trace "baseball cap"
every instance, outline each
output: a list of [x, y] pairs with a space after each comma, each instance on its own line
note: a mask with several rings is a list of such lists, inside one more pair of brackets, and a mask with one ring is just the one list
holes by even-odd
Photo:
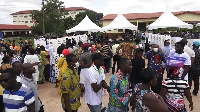
[[198, 46], [200, 46], [200, 42], [199, 41], [195, 41], [194, 40], [193, 45]]
[[170, 39], [167, 39], [163, 42], [167, 42], [170, 43]]
[[87, 43], [83, 44], [82, 43], [81, 47], [89, 48], [89, 44]]

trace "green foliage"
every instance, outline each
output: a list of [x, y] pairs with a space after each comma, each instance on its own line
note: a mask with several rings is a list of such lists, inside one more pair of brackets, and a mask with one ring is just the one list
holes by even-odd
[[65, 32], [65, 28], [63, 22], [63, 16], [67, 14], [67, 13], [64, 9], [65, 7], [63, 6], [64, 2], [57, 0], [45, 0], [46, 3], [44, 5], [40, 11], [35, 11], [31, 12], [36, 23], [36, 24], [37, 25], [32, 28], [33, 32], [33, 34], [41, 35], [43, 25], [43, 11], [41, 10], [44, 10], [44, 21], [45, 29], [45, 33], [48, 33], [57, 35], [64, 34]]

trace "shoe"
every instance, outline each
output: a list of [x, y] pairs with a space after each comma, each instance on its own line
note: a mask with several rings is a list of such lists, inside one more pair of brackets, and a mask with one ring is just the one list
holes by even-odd
[[194, 96], [197, 96], [197, 93], [192, 92]]

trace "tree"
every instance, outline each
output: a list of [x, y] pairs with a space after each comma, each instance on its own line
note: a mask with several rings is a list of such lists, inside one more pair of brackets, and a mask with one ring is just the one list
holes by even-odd
[[66, 30], [71, 28], [75, 26], [74, 23], [75, 25], [75, 21], [71, 16], [67, 18], [66, 18], [62, 21], [64, 21], [64, 26]]
[[[68, 14], [67, 13], [64, 8], [66, 8], [63, 6], [64, 2], [57, 0], [45, 0], [45, 4], [44, 5], [40, 11], [33, 11], [32, 14], [33, 19], [36, 23], [37, 24], [33, 27], [32, 28], [34, 34], [38, 34], [42, 33], [40, 31], [42, 28], [43, 21], [42, 19], [43, 15], [42, 10], [44, 10], [44, 15], [45, 33], [47, 33], [54, 34], [58, 36], [58, 35], [66, 33], [65, 32], [65, 28], [63, 22], [64, 24], [63, 19], [64, 15]], [[39, 29], [41, 29], [39, 30], [37, 29]]]

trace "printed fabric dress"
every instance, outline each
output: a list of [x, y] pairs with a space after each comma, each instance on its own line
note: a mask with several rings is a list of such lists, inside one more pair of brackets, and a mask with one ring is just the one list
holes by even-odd
[[45, 79], [44, 74], [44, 65], [42, 61], [42, 58], [40, 54], [37, 54], [38, 57], [40, 62], [38, 65], [39, 75], [39, 83], [44, 83]]
[[108, 112], [128, 112], [129, 110], [128, 106], [129, 102], [128, 104], [128, 100], [130, 96], [130, 95], [128, 91], [129, 87], [128, 75], [123, 75], [123, 74], [120, 70], [114, 75], [113, 75], [110, 81], [110, 92], [109, 97]]
[[136, 98], [137, 96], [136, 108], [136, 112], [152, 112], [152, 110], [148, 107], [144, 105], [143, 105], [142, 101], [142, 97], [147, 93], [150, 93], [154, 95], [157, 97], [155, 93], [151, 90], [150, 91], [150, 92], [148, 90], [144, 89], [139, 89], [138, 85], [136, 85], [134, 91], [136, 92], [137, 91], [141, 91], [137, 93]]

